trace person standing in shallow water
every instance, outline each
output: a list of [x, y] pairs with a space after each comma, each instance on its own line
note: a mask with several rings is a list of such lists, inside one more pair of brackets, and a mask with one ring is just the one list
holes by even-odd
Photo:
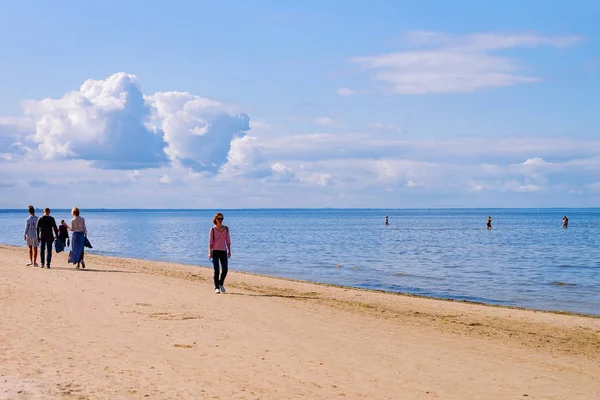
[[489, 230], [493, 229], [492, 228], [492, 220], [491, 216], [488, 216], [486, 227]]
[[386, 215], [385, 220], [385, 225], [389, 225], [388, 215], [387, 217]]
[[24, 239], [26, 242], [29, 249], [29, 261], [26, 266], [32, 266], [36, 267], [38, 266], [37, 262], [38, 248], [39, 243], [38, 239], [37, 230], [37, 224], [38, 218], [35, 214], [35, 209], [31, 204], [28, 208], [29, 216], [26, 220], [24, 235]]
[[562, 227], [564, 228], [568, 228], [568, 221], [569, 221], [567, 217], [568, 216], [563, 216], [563, 222]]
[[224, 218], [222, 213], [216, 213], [213, 219], [214, 226], [209, 230], [209, 245], [208, 258], [212, 259], [214, 270], [214, 279], [215, 293], [218, 294], [227, 292], [224, 286], [224, 282], [228, 271], [228, 260], [231, 256], [231, 247], [229, 231], [228, 227], [222, 224]]

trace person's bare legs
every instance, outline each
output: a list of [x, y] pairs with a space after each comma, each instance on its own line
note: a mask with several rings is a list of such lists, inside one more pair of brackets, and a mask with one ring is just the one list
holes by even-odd
[[29, 250], [29, 254], [30, 262], [26, 265], [30, 265], [37, 266], [37, 260], [38, 250], [37, 246], [28, 246]]

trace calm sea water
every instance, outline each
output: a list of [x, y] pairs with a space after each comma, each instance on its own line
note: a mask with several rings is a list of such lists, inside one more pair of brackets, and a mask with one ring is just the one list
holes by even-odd
[[[225, 210], [225, 224], [231, 228], [233, 254], [229, 268], [242, 271], [357, 287], [547, 310], [561, 310], [600, 315], [600, 209], [538, 210], [477, 209], [413, 210], [326, 209], [314, 210], [279, 209], [275, 210]], [[94, 252], [107, 255], [176, 262], [206, 266], [208, 232], [214, 210], [175, 211], [171, 210], [83, 210]], [[26, 211], [0, 210], [0, 244], [21, 245]], [[53, 211], [54, 218], [70, 220], [68, 211]], [[493, 231], [485, 230], [487, 215], [493, 216]], [[562, 217], [566, 213], [570, 221], [568, 229], [561, 229]], [[390, 226], [383, 225], [386, 214], [390, 220]]]

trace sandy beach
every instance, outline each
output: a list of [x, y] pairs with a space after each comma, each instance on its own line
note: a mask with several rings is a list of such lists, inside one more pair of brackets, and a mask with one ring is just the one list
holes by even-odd
[[600, 399], [600, 319], [588, 317], [503, 308], [352, 289], [230, 272], [226, 294], [215, 295], [212, 285], [212, 269], [157, 262], [86, 255], [88, 270], [78, 271], [66, 264], [66, 254], [54, 255], [53, 270], [26, 267], [26, 249], [0, 245], [0, 399], [337, 399]]

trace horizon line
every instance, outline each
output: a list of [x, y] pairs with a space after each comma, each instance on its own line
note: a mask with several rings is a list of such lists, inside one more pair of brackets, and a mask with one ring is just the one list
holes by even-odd
[[[556, 210], [560, 209], [571, 210], [589, 210], [600, 209], [600, 207], [395, 207], [302, 207], [266, 207], [244, 208], [150, 208], [112, 208], [102, 207], [96, 208], [92, 207], [88, 208], [83, 208], [83, 210], [94, 211], [206, 211], [223, 210], [232, 211], [255, 210]], [[0, 208], [0, 211], [27, 211], [27, 208]], [[69, 211], [73, 208], [51, 208], [51, 210]], [[45, 207], [40, 209], [36, 207], [35, 210], [43, 211]]]

